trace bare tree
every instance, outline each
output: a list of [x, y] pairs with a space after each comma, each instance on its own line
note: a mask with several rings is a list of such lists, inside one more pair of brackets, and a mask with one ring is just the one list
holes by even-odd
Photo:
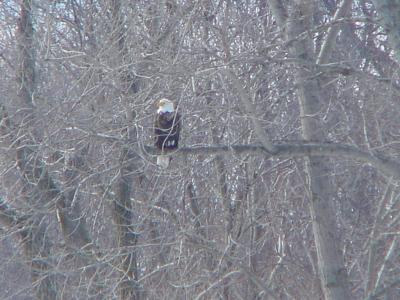
[[[399, 187], [400, 169], [398, 145], [400, 108], [397, 101], [400, 91], [396, 40], [397, 2], [336, 0], [332, 1], [209, 1], [172, 0], [154, 1], [63, 1], [7, 0], [0, 7], [0, 67], [1, 135], [0, 248], [0, 299], [395, 299], [399, 298]], [[170, 155], [172, 160], [168, 169], [160, 169], [154, 162], [159, 152], [153, 145], [154, 102], [163, 97], [174, 100], [183, 118], [180, 148]]]
[[[332, 205], [334, 194], [333, 184], [330, 175], [330, 163], [323, 157], [314, 156], [306, 163], [307, 181], [309, 186], [310, 208], [314, 235], [318, 258], [319, 272], [326, 299], [348, 299], [352, 298], [349, 292], [347, 274], [340, 247], [336, 226], [335, 213]], [[315, 73], [315, 69], [309, 66], [316, 62], [312, 41], [307, 32], [312, 29], [309, 21], [313, 14], [313, 9], [311, 0], [303, 3], [294, 3], [289, 17], [287, 11], [276, 11], [286, 9], [279, 3], [274, 2], [274, 9], [283, 29], [287, 32], [287, 41], [293, 40], [291, 53], [298, 63], [295, 77], [299, 85], [300, 116], [302, 124], [303, 137], [307, 140], [322, 141], [326, 140], [327, 133], [321, 120], [321, 114], [324, 105], [320, 87], [322, 83], [317, 78], [311, 79]], [[336, 36], [326, 35], [331, 40], [325, 41], [318, 58], [318, 63], [325, 63], [329, 58], [328, 42], [332, 43]], [[306, 34], [305, 38], [300, 36]]]

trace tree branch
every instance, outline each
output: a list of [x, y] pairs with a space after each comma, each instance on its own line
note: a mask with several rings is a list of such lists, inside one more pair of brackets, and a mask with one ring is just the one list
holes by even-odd
[[0, 197], [0, 223], [1, 223], [8, 227], [17, 224], [15, 223], [20, 223], [22, 219], [21, 218], [15, 209], [11, 208], [8, 204], [4, 199], [3, 197]]
[[[269, 152], [266, 148], [259, 144], [229, 145], [210, 145], [190, 147], [182, 147], [169, 155], [179, 154], [188, 155], [197, 155], [202, 154], [210, 155], [234, 153], [235, 154], [262, 154], [268, 157], [291, 158], [297, 157], [318, 156], [336, 157], [347, 158], [370, 164], [388, 176], [392, 176], [400, 180], [400, 163], [396, 160], [390, 158], [379, 153], [373, 153], [362, 150], [350, 145], [330, 143], [296, 142], [291, 143], [274, 143], [273, 145], [276, 150], [274, 153]], [[144, 149], [149, 155], [156, 155], [160, 154], [159, 150], [150, 146], [145, 146]]]
[[250, 98], [243, 87], [239, 82], [235, 74], [232, 71], [228, 70], [225, 73], [229, 80], [232, 82], [234, 90], [237, 92], [239, 99], [243, 105], [246, 111], [247, 116], [251, 119], [256, 134], [258, 139], [265, 149], [266, 149], [273, 154], [276, 150], [268, 137], [265, 132], [257, 117], [257, 115], [254, 107], [250, 101]]
[[390, 43], [394, 51], [394, 53], [398, 63], [400, 63], [400, 32], [398, 29], [400, 25], [400, 21], [398, 17], [400, 13], [400, 2], [391, 0], [372, 0], [378, 14], [381, 18], [378, 21], [381, 26], [386, 30], [388, 37]]
[[287, 13], [287, 9], [285, 8], [283, 3], [279, 0], [270, 0], [269, 3], [270, 8], [273, 13], [274, 18], [276, 19], [277, 23], [280, 28], [285, 28], [288, 16]]
[[[336, 38], [339, 32], [340, 28], [340, 24], [335, 24], [328, 29], [327, 34], [323, 43], [319, 54], [317, 60], [317, 64], [323, 64], [328, 63], [330, 55], [336, 43]], [[343, 0], [340, 6], [335, 13], [333, 23], [339, 19], [345, 17], [350, 11], [349, 9], [352, 3], [352, 0]]]

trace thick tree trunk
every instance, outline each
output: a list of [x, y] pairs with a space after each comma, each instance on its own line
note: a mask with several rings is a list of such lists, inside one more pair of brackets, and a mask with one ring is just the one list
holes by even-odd
[[[15, 142], [17, 165], [23, 177], [25, 194], [30, 205], [38, 211], [56, 205], [58, 218], [67, 246], [83, 252], [79, 257], [85, 267], [89, 265], [94, 265], [93, 244], [86, 226], [85, 220], [79, 208], [79, 202], [72, 199], [76, 199], [75, 190], [78, 179], [76, 168], [77, 159], [72, 160], [75, 164], [65, 171], [65, 188], [71, 192], [64, 192], [56, 184], [54, 180], [47, 170], [44, 162], [39, 153], [35, 150], [34, 146], [41, 137], [36, 125], [37, 119], [34, 102], [35, 86], [35, 56], [34, 33], [32, 18], [32, 0], [24, 0], [21, 4], [21, 8], [18, 31], [20, 62], [17, 78], [19, 85], [19, 100], [24, 122], [19, 129], [18, 136], [12, 131], [15, 126], [4, 112], [3, 117], [3, 124], [2, 131], [8, 134], [10, 144]], [[47, 258], [50, 254], [50, 242], [47, 236], [47, 223], [43, 221], [45, 214], [38, 213], [32, 216], [31, 220], [22, 232], [24, 241], [24, 253], [31, 258], [32, 278], [33, 285], [37, 287], [37, 299], [57, 299], [57, 292], [52, 275], [48, 274], [51, 265]], [[97, 298], [100, 292], [97, 278], [96, 267], [88, 267], [86, 271], [91, 283], [90, 294]], [[80, 160], [79, 165], [84, 164]]]
[[[31, 269], [31, 276], [32, 286], [35, 286], [36, 299], [56, 299], [57, 295], [57, 291], [54, 278], [51, 274], [51, 264], [49, 259], [51, 247], [51, 244], [47, 235], [45, 218], [44, 214], [38, 213], [25, 222], [21, 222], [22, 229], [19, 234], [23, 242], [24, 255], [26, 255], [28, 264]], [[32, 0], [24, 0], [20, 5], [20, 17], [18, 27], [19, 53], [20, 57], [17, 79], [19, 84], [19, 101], [29, 107], [32, 105], [32, 99], [35, 87], [35, 54], [33, 44], [33, 37], [34, 33], [32, 21]], [[40, 192], [26, 180], [23, 180], [24, 185], [23, 189], [27, 190], [26, 197], [26, 201], [33, 207], [40, 211]], [[3, 115], [3, 125], [9, 124], [7, 117]], [[24, 150], [18, 150], [23, 155], [22, 159], [26, 159]]]
[[[139, 278], [139, 272], [136, 246], [138, 241], [139, 236], [136, 232], [137, 224], [131, 199], [134, 187], [133, 185], [140, 173], [140, 163], [141, 159], [137, 154], [134, 148], [137, 143], [137, 137], [136, 130], [129, 125], [125, 133], [125, 138], [131, 142], [127, 145], [123, 146], [120, 156], [120, 174], [116, 187], [115, 199], [113, 204], [113, 217], [115, 222], [117, 234], [117, 243], [120, 250], [120, 255], [119, 268], [122, 272], [119, 289], [119, 296], [121, 300], [135, 299], [136, 300], [141, 299], [141, 288], [138, 282]], [[125, 42], [125, 36], [126, 34], [120, 0], [111, 0], [111, 6], [116, 43], [121, 64], [125, 64], [127, 57], [127, 52]], [[129, 71], [122, 71], [120, 78], [124, 91], [126, 95], [138, 93], [139, 88], [139, 79]], [[126, 120], [128, 124], [134, 124], [135, 112], [126, 111]]]
[[20, 233], [23, 243], [24, 254], [28, 259], [28, 263], [31, 269], [31, 278], [32, 284], [35, 288], [36, 295], [36, 299], [40, 300], [57, 299], [57, 290], [55, 278], [51, 274], [53, 268], [49, 259], [50, 255], [51, 247], [50, 241], [46, 233], [47, 231], [47, 223], [43, 215], [34, 216], [34, 220], [25, 224], [24, 228]]
[[[340, 246], [340, 240], [337, 234], [336, 215], [332, 205], [334, 198], [334, 192], [330, 174], [330, 163], [326, 158], [315, 156], [307, 159], [307, 169], [309, 189], [311, 201], [310, 206], [314, 237], [317, 253], [320, 279], [326, 300], [337, 300], [352, 299], [348, 285], [348, 278]], [[307, 140], [322, 142], [326, 140], [326, 133], [319, 114], [323, 107], [323, 99], [320, 93], [321, 87], [312, 69], [301, 64], [302, 61], [309, 62], [311, 66], [315, 61], [312, 41], [307, 32], [311, 29], [307, 22], [313, 18], [310, 1], [298, 2], [292, 4], [290, 16], [280, 25], [286, 32], [288, 41], [292, 41], [290, 51], [291, 55], [298, 60], [296, 77], [299, 87], [300, 115], [303, 133], [303, 137]], [[287, 16], [286, 12], [279, 11], [275, 9], [282, 9], [281, 5], [276, 4], [272, 9], [278, 21]], [[280, 1], [271, 1], [275, 3]]]
[[136, 245], [138, 240], [138, 235], [135, 231], [134, 220], [134, 213], [131, 198], [134, 176], [131, 174], [135, 173], [135, 168], [133, 162], [131, 161], [139, 159], [134, 152], [126, 148], [124, 148], [121, 153], [120, 161], [123, 166], [120, 170], [120, 176], [117, 183], [116, 190], [116, 198], [114, 202], [113, 216], [117, 230], [117, 242], [120, 249], [120, 268], [123, 272], [119, 290], [121, 300], [135, 299], [136, 300], [140, 299], [140, 287], [138, 283], [139, 276]]

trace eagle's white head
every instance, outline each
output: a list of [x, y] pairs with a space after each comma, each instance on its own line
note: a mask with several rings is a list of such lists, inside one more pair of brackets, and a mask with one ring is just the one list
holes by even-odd
[[175, 111], [173, 102], [167, 99], [164, 98], [158, 101], [158, 108], [157, 112], [158, 114], [163, 113], [171, 112], [169, 113], [171, 113]]

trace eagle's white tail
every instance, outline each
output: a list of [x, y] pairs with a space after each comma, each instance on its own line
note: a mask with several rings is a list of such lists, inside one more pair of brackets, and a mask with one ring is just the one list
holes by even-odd
[[170, 157], [169, 156], [159, 155], [161, 156], [157, 156], [157, 165], [158, 165], [164, 169], [168, 168], [170, 160]]

